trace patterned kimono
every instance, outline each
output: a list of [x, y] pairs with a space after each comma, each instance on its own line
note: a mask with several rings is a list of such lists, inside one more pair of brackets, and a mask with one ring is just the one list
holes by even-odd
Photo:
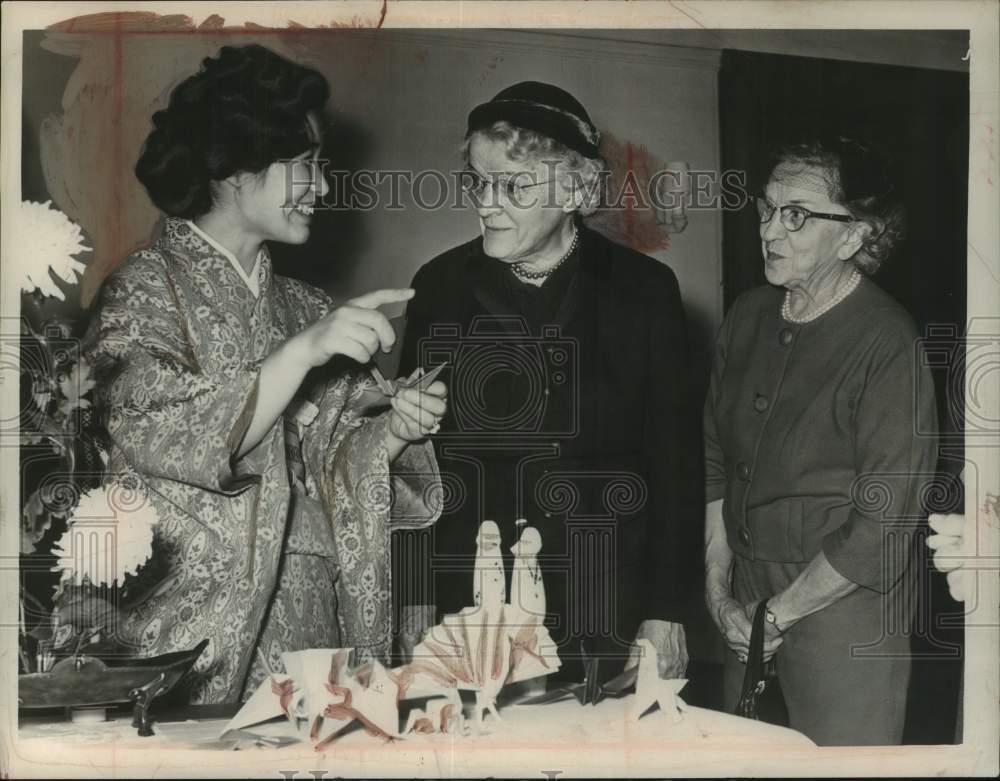
[[122, 604], [124, 638], [144, 656], [191, 648], [205, 637], [211, 641], [194, 668], [191, 701], [206, 703], [245, 699], [265, 677], [257, 649], [280, 671], [280, 651], [317, 647], [353, 647], [359, 658], [387, 659], [391, 642], [389, 526], [426, 526], [438, 518], [427, 499], [440, 483], [431, 445], [410, 445], [390, 468], [385, 440], [388, 415], [366, 415], [359, 397], [372, 384], [360, 372], [310, 373], [293, 402], [259, 444], [238, 460], [234, 455], [254, 413], [260, 365], [279, 344], [325, 314], [333, 304], [324, 293], [297, 281], [273, 275], [266, 248], [260, 262], [257, 298], [227, 258], [184, 221], [168, 218], [157, 241], [128, 258], [104, 283], [92, 334], [91, 360], [103, 378], [100, 398], [112, 444], [109, 472], [137, 474], [159, 515], [152, 558], [129, 583]]

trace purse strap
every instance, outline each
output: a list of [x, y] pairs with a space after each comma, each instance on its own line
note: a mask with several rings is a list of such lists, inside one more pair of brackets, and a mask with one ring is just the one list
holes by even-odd
[[763, 656], [764, 625], [767, 606], [766, 600], [762, 600], [757, 606], [754, 613], [744, 678], [740, 698], [736, 710], [736, 715], [754, 719], [758, 718], [757, 706], [759, 695], [763, 692], [767, 679]]

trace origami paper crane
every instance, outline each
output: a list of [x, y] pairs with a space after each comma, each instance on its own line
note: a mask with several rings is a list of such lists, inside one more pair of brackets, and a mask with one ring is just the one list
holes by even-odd
[[629, 710], [629, 719], [636, 721], [654, 705], [658, 703], [661, 710], [675, 722], [682, 720], [682, 712], [687, 710], [687, 704], [677, 695], [687, 683], [687, 679], [663, 679], [659, 677], [658, 671], [657, 654], [651, 642], [646, 639], [638, 639], [637, 643], [643, 652], [639, 664], [631, 669], [637, 670], [636, 687], [636, 696]]
[[564, 685], [550, 690], [545, 693], [520, 702], [521, 705], [536, 705], [549, 704], [575, 698], [582, 705], [596, 705], [607, 697], [619, 697], [626, 693], [635, 683], [638, 672], [638, 666], [628, 669], [602, 684], [599, 681], [599, 671], [600, 659], [591, 657], [588, 653], [585, 642], [581, 642], [581, 654], [584, 670], [584, 680], [578, 683]]
[[[231, 721], [226, 725], [221, 734], [249, 727], [283, 715], [291, 722], [298, 738], [316, 741], [316, 751], [321, 750], [339, 737], [347, 726], [356, 721], [361, 723], [369, 734], [387, 739], [399, 737], [398, 683], [377, 661], [369, 662], [352, 670], [347, 667], [351, 649], [310, 649], [281, 655], [287, 674], [279, 675], [271, 672]], [[305, 733], [299, 729], [299, 719], [306, 719]]]
[[584, 678], [583, 682], [563, 686], [523, 701], [520, 705], [544, 705], [576, 698], [581, 705], [596, 705], [608, 697], [617, 698], [627, 694], [634, 686], [636, 698], [630, 710], [631, 719], [637, 720], [656, 703], [660, 703], [660, 708], [678, 720], [686, 705], [677, 695], [686, 683], [686, 679], [660, 679], [658, 672], [657, 652], [649, 640], [641, 639], [637, 641], [642, 651], [639, 663], [602, 684], [598, 676], [600, 660], [589, 656], [585, 644], [580, 643], [584, 669]]
[[447, 363], [442, 363], [429, 372], [418, 375], [414, 374], [407, 378], [399, 378], [395, 380], [387, 380], [375, 364], [371, 364], [369, 371], [377, 386], [365, 390], [361, 396], [361, 405], [370, 408], [375, 408], [388, 405], [390, 400], [401, 390], [411, 388], [426, 390], [435, 380]]

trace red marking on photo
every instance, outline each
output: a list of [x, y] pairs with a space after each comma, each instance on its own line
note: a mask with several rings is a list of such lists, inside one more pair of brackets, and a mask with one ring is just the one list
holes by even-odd
[[611, 174], [607, 180], [605, 203], [609, 205], [587, 218], [588, 225], [611, 239], [638, 251], [647, 253], [667, 249], [669, 245], [669, 234], [656, 220], [656, 211], [649, 200], [649, 183], [654, 174], [666, 166], [643, 145], [617, 139], [612, 133], [602, 132], [601, 153], [608, 165]]

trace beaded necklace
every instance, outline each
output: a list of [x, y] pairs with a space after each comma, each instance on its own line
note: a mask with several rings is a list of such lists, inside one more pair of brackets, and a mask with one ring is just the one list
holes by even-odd
[[803, 316], [794, 317], [791, 313], [790, 302], [791, 291], [786, 291], [781, 311], [783, 319], [791, 323], [802, 324], [813, 321], [834, 307], [854, 291], [860, 282], [861, 275], [855, 268], [845, 286], [827, 303], [815, 310]]
[[546, 279], [568, 259], [573, 254], [577, 247], [579, 242], [579, 231], [574, 228], [574, 237], [567, 251], [556, 264], [544, 271], [537, 272], [526, 269], [522, 263], [518, 262], [511, 265], [512, 272], [519, 278], [523, 280], [539, 280]]

